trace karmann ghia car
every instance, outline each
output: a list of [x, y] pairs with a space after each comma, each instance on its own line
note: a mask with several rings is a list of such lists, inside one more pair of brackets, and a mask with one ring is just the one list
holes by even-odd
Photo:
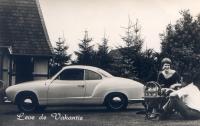
[[121, 110], [126, 108], [129, 102], [142, 102], [144, 94], [143, 88], [143, 84], [133, 80], [117, 77], [115, 77], [103, 70], [95, 67], [78, 65], [71, 66], [66, 66], [50, 79], [46, 80], [27, 82], [11, 86], [6, 89], [6, 94], [9, 100], [16, 104], [20, 111], [27, 112], [31, 112], [37, 110], [43, 110], [46, 106], [69, 105], [81, 105], [85, 104], [92, 105], [105, 105], [108, 109], [113, 110]]

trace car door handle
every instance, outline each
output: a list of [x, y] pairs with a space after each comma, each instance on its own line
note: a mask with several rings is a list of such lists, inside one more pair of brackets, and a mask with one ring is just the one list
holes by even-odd
[[82, 85], [78, 85], [78, 87], [80, 87], [84, 88], [86, 86]]

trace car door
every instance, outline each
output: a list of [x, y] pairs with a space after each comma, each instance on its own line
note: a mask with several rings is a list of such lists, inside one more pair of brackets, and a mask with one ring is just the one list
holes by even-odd
[[72, 68], [74, 69], [66, 69], [61, 72], [51, 83], [49, 86], [48, 93], [48, 104], [71, 104], [82, 103], [83, 98], [85, 94], [85, 87], [84, 74], [84, 70], [82, 69], [76, 69]]

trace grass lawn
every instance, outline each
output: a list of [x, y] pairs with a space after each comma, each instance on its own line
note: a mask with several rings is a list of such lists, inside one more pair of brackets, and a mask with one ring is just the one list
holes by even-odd
[[[55, 107], [47, 108], [45, 112], [42, 113], [26, 114], [24, 116], [18, 117], [16, 116], [20, 114], [17, 109], [16, 106], [8, 104], [3, 104], [1, 105], [0, 106], [0, 126], [55, 126], [196, 126], [200, 125], [200, 120], [184, 120], [178, 116], [174, 116], [169, 120], [163, 120], [165, 121], [157, 120], [145, 120], [144, 115], [145, 114], [137, 114], [137, 112], [143, 110], [142, 106], [134, 105], [130, 105], [128, 110], [120, 112], [109, 112], [103, 107]], [[18, 120], [21, 119], [23, 120]]]

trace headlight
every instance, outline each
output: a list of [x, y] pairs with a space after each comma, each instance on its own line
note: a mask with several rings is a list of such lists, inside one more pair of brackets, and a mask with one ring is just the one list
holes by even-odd
[[6, 92], [6, 97], [7, 95], [8, 100], [15, 101], [13, 100], [14, 96], [14, 92], [15, 93], [13, 89], [11, 88], [13, 87], [8, 87], [5, 92]]

